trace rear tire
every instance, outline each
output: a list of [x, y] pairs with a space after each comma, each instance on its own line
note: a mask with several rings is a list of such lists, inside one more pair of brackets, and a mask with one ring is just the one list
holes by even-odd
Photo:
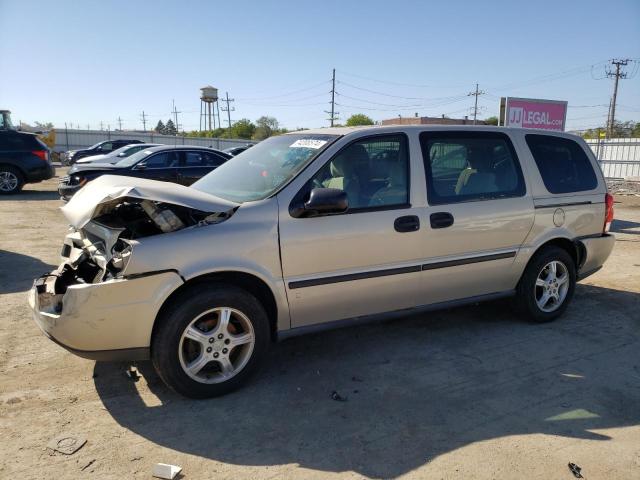
[[564, 313], [573, 296], [576, 282], [576, 270], [574, 260], [566, 250], [555, 246], [547, 246], [538, 251], [530, 261], [518, 284], [515, 302], [516, 309], [530, 320], [537, 323], [543, 323], [553, 321]]
[[258, 370], [267, 351], [270, 341], [270, 330], [268, 317], [263, 306], [253, 295], [237, 287], [218, 283], [196, 285], [183, 291], [171, 300], [169, 307], [162, 312], [151, 342], [151, 359], [155, 369], [163, 381], [176, 392], [191, 398], [208, 398], [223, 395], [240, 387]]
[[21, 191], [24, 184], [24, 178], [21, 172], [16, 168], [9, 165], [0, 165], [0, 194], [14, 194]]

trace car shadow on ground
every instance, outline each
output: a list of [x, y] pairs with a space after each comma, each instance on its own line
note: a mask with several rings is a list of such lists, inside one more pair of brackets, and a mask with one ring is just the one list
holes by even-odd
[[0, 294], [4, 294], [20, 292], [28, 290], [33, 283], [33, 280], [43, 274], [50, 272], [57, 267], [43, 262], [38, 258], [9, 251], [4, 250], [0, 250]]
[[616, 219], [614, 219], [611, 224], [610, 231], [614, 233], [619, 233], [640, 235], [640, 223], [636, 222]]
[[[392, 321], [300, 337], [275, 345], [262, 373], [241, 390], [220, 398], [203, 401], [185, 399], [165, 388], [147, 361], [137, 365], [143, 377], [137, 384], [124, 375], [125, 364], [96, 363], [94, 382], [103, 404], [119, 424], [154, 443], [189, 454], [234, 464], [257, 466], [292, 464], [327, 472], [353, 471], [373, 478], [388, 478], [407, 473], [440, 455], [472, 443], [510, 435], [539, 433], [602, 441], [610, 438], [593, 430], [640, 424], [639, 356], [640, 294], [579, 284], [573, 304], [562, 319], [551, 324], [533, 325], [518, 318], [503, 301], [406, 317]], [[335, 401], [330, 397], [334, 390], [347, 401]], [[594, 311], [607, 311], [607, 317], [595, 316]]]
[[60, 196], [57, 191], [43, 190], [30, 190], [25, 189], [20, 192], [15, 194], [7, 195], [0, 195], [0, 201], [16, 201], [23, 200], [32, 201], [53, 200], [60, 199]]

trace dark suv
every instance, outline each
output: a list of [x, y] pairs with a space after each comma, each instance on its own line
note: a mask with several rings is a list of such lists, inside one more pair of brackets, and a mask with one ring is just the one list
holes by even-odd
[[75, 150], [71, 150], [66, 153], [64, 161], [64, 164], [68, 165], [72, 165], [78, 160], [85, 157], [95, 155], [106, 154], [127, 145], [131, 144], [144, 143], [139, 140], [116, 139], [118, 140], [112, 140], [102, 141], [92, 146], [85, 149]]
[[[0, 194], [10, 194], [19, 192], [26, 183], [35, 183], [54, 177], [55, 170], [50, 160], [50, 153], [48, 147], [33, 134], [17, 131], [11, 128], [8, 120], [3, 120], [0, 124]], [[8, 118], [4, 111], [2, 118]]]

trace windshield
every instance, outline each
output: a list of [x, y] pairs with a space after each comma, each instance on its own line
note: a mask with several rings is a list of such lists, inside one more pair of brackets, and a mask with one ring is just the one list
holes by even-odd
[[268, 138], [249, 149], [234, 157], [192, 185], [196, 189], [239, 203], [263, 199], [275, 192], [297, 174], [312, 159], [325, 147], [338, 137], [334, 135], [302, 134], [290, 134]]
[[134, 165], [154, 152], [150, 150], [141, 150], [115, 163], [115, 167], [129, 167]]
[[105, 142], [103, 141], [101, 141], [91, 146], [86, 148], [86, 150], [92, 150], [96, 148]]

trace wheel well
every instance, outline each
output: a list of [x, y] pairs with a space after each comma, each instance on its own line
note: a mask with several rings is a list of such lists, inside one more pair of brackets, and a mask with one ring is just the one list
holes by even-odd
[[0, 168], [5, 166], [10, 167], [15, 170], [22, 176], [22, 180], [26, 179], [25, 178], [25, 174], [24, 170], [17, 165], [10, 163], [0, 162]]
[[265, 309], [270, 323], [271, 336], [272, 340], [276, 340], [277, 326], [277, 307], [274, 295], [266, 283], [254, 275], [242, 272], [215, 272], [217, 273], [206, 274], [189, 280], [174, 291], [169, 296], [164, 302], [156, 317], [156, 321], [153, 326], [152, 337], [155, 332], [157, 320], [163, 312], [166, 307], [171, 304], [171, 300], [183, 291], [195, 285], [206, 283], [222, 283], [239, 287], [247, 291], [256, 297], [261, 303]]
[[585, 246], [579, 241], [573, 241], [566, 238], [555, 238], [546, 242], [539, 247], [534, 254], [536, 253], [546, 246], [552, 245], [564, 249], [573, 259], [576, 269], [579, 269], [585, 258]]

